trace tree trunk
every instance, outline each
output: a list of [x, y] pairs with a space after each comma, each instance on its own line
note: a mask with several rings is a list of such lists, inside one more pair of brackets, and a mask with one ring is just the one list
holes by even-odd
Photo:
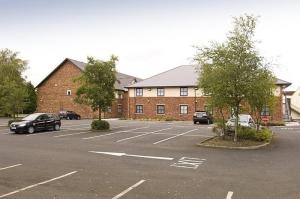
[[101, 109], [99, 106], [98, 119], [99, 120], [101, 120], [101, 112], [102, 114]]
[[238, 129], [239, 123], [239, 105], [237, 105], [235, 112], [235, 129], [234, 138], [234, 142], [237, 142]]

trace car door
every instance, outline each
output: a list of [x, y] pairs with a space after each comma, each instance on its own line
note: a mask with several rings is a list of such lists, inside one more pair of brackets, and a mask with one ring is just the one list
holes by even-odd
[[45, 130], [52, 129], [54, 125], [55, 121], [53, 117], [50, 115], [45, 115], [44, 119], [45, 121]]
[[41, 115], [38, 117], [37, 118], [34, 123], [35, 127], [36, 130], [40, 131], [45, 129], [45, 115], [43, 115], [45, 114]]

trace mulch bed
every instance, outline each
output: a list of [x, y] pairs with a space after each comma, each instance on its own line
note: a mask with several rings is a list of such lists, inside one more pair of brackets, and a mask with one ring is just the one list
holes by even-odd
[[214, 146], [219, 147], [217, 146], [232, 147], [247, 147], [258, 146], [266, 143], [267, 142], [262, 142], [250, 140], [246, 140], [240, 139], [236, 142], [234, 142], [232, 137], [225, 137], [224, 139], [220, 137], [215, 137], [211, 139], [209, 139], [201, 143], [201, 145], [208, 146]]

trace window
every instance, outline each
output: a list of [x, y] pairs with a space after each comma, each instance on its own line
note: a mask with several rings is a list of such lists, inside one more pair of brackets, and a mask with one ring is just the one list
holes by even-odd
[[164, 96], [165, 95], [165, 91], [164, 88], [157, 88], [157, 96]]
[[180, 96], [188, 96], [188, 88], [186, 87], [181, 87], [180, 90]]
[[117, 109], [118, 113], [121, 113], [122, 111], [122, 105], [120, 104], [118, 104]]
[[107, 110], [108, 113], [111, 113], [112, 112], [112, 108], [110, 107], [108, 107]]
[[157, 114], [165, 114], [165, 105], [157, 105]]
[[136, 96], [143, 96], [143, 88], [136, 88]]
[[261, 111], [261, 116], [270, 116], [270, 110], [269, 106], [264, 106], [262, 112]]
[[71, 96], [71, 90], [67, 90], [67, 96]]
[[136, 113], [143, 113], [143, 105], [136, 105]]
[[180, 114], [188, 114], [188, 105], [180, 105]]

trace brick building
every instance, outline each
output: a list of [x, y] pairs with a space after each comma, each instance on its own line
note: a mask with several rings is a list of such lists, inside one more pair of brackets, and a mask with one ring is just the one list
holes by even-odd
[[[181, 120], [192, 120], [193, 113], [197, 110], [206, 110], [208, 106], [207, 102], [208, 96], [204, 96], [201, 90], [197, 90], [198, 74], [195, 69], [195, 66], [191, 65], [183, 65], [159, 74], [129, 86], [127, 86], [129, 95], [128, 102], [128, 118], [138, 119], [145, 118], [171, 118]], [[292, 83], [277, 79], [276, 86], [274, 93], [277, 98], [276, 105], [274, 110], [271, 114], [267, 109], [264, 113], [270, 120], [277, 121], [282, 121], [283, 117], [282, 110], [282, 100], [283, 89]]]
[[[122, 117], [136, 119], [148, 119], [171, 118], [181, 120], [192, 120], [193, 113], [198, 110], [206, 110], [208, 106], [207, 100], [209, 96], [204, 96], [201, 90], [197, 89], [198, 75], [193, 65], [183, 65], [159, 74], [144, 80], [139, 79], [135, 77], [120, 73], [117, 73], [117, 80], [115, 86], [115, 93], [116, 97], [111, 108], [108, 112], [103, 113], [103, 117], [108, 118]], [[38, 99], [38, 112], [52, 112], [56, 113], [62, 110], [71, 110], [80, 114], [82, 118], [93, 118], [97, 117], [97, 113], [93, 112], [88, 106], [78, 104], [73, 101], [75, 96], [76, 91], [79, 86], [77, 82], [73, 82], [74, 78], [79, 76], [84, 69], [85, 63], [67, 58], [50, 73], [41, 83], [37, 85]], [[265, 115], [269, 115], [270, 119], [274, 121], [282, 121], [283, 117], [282, 101], [283, 89], [292, 84], [277, 78], [276, 87], [274, 93], [277, 98], [275, 109], [272, 113], [265, 109]]]
[[[37, 112], [50, 112], [57, 113], [63, 110], [71, 110], [76, 112], [81, 115], [82, 118], [93, 118], [97, 117], [97, 113], [93, 112], [90, 107], [83, 105], [78, 104], [74, 102], [76, 91], [79, 86], [78, 82], [74, 82], [74, 79], [80, 75], [84, 69], [86, 64], [72, 59], [66, 58], [63, 62], [56, 67], [49, 75], [36, 86], [37, 91], [38, 95], [38, 103]], [[107, 118], [112, 117], [125, 117], [127, 114], [128, 94], [126, 86], [136, 82], [141, 80], [140, 79], [132, 76], [120, 73], [117, 73], [117, 80], [115, 84], [115, 94], [116, 98], [112, 106], [108, 112], [103, 113], [103, 117]]]

